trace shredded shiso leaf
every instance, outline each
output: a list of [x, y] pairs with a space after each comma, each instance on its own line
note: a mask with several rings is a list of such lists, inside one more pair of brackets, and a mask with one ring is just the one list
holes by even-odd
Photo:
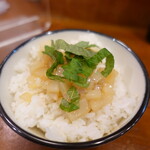
[[[49, 69], [47, 70], [46, 75], [49, 79], [56, 80], [58, 80], [64, 82], [67, 80], [76, 85], [85, 88], [89, 86], [89, 84], [88, 79], [93, 72], [96, 68], [99, 63], [104, 59], [106, 59], [105, 66], [104, 70], [100, 73], [105, 77], [106, 77], [110, 74], [114, 67], [114, 58], [112, 54], [105, 48], [100, 49], [97, 53], [93, 51], [92, 50], [93, 47], [98, 47], [97, 45], [93, 44], [89, 44], [89, 42], [83, 41], [79, 42], [75, 44], [69, 44], [65, 41], [61, 39], [59, 39], [55, 41], [51, 40], [51, 46], [45, 46], [45, 51], [43, 51], [43, 53], [51, 57], [54, 62], [53, 63]], [[70, 112], [79, 109], [79, 102], [80, 96], [76, 88], [77, 87], [72, 86], [68, 91], [67, 93], [69, 98], [67, 100], [63, 98], [60, 105], [60, 108], [65, 111]], [[56, 68], [61, 66], [63, 70], [62, 76], [56, 75], [55, 76], [54, 72]], [[64, 52], [63, 54], [60, 50], [61, 50], [65, 51]]]

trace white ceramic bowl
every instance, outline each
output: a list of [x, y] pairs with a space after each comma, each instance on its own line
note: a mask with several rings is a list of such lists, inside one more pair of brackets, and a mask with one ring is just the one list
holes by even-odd
[[[150, 88], [148, 74], [143, 64], [136, 54], [126, 45], [120, 41], [116, 39], [103, 34], [86, 30], [57, 30], [59, 31], [48, 32], [33, 38], [33, 39], [29, 40], [22, 44], [11, 52], [2, 63], [0, 67], [0, 111], [1, 115], [4, 120], [14, 131], [28, 139], [51, 147], [60, 148], [83, 148], [96, 146], [105, 143], [114, 139], [120, 136], [130, 129], [140, 118], [144, 112], [148, 103]], [[103, 48], [104, 47], [111, 51], [115, 58], [115, 63], [120, 66], [120, 73], [123, 78], [129, 94], [132, 95], [137, 95], [138, 99], [138, 103], [136, 105], [136, 111], [132, 113], [132, 115], [127, 119], [125, 123], [120, 129], [113, 133], [105, 137], [95, 140], [87, 142], [73, 143], [67, 143], [51, 141], [47, 140], [48, 139], [41, 138], [36, 134], [25, 129], [17, 125], [17, 122], [14, 117], [11, 107], [12, 98], [8, 90], [10, 79], [15, 73], [13, 68], [16, 63], [23, 57], [27, 57], [30, 50], [31, 49], [39, 48], [42, 43], [51, 39], [55, 40], [58, 39], [63, 39], [68, 42], [74, 40], [91, 41], [89, 42], [95, 43]]]

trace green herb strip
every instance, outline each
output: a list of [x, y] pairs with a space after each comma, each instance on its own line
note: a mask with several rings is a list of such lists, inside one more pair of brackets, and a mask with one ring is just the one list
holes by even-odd
[[79, 102], [80, 96], [76, 88], [72, 86], [67, 92], [68, 99], [67, 100], [63, 98], [60, 105], [60, 108], [65, 111], [69, 112], [79, 109]]
[[105, 69], [101, 72], [104, 77], [107, 77], [111, 72], [114, 67], [114, 58], [112, 54], [105, 48], [102, 49], [95, 54], [95, 55], [88, 59], [86, 59], [86, 61], [89, 67], [93, 68], [94, 70], [99, 63], [100, 62], [105, 58], [106, 58], [106, 60]]
[[88, 77], [92, 74], [93, 70], [92, 68], [88, 67], [88, 66], [85, 60], [83, 59], [72, 58], [72, 60], [67, 64], [61, 67], [64, 69], [63, 76], [64, 74], [64, 78], [68, 79], [68, 80], [73, 82], [78, 85], [82, 87], [86, 87], [90, 84], [88, 83], [87, 82]]
[[54, 61], [53, 65], [47, 70], [46, 75], [47, 77], [53, 80], [58, 80], [63, 81], [64, 78], [60, 76], [54, 75], [52, 74], [55, 69], [60, 64], [64, 64], [63, 54], [60, 52], [54, 49], [56, 48], [53, 47], [45, 46], [45, 51], [42, 53], [46, 54], [51, 57]]
[[[82, 41], [73, 45], [74, 44], [69, 44], [63, 40], [62, 39], [56, 40], [55, 43], [55, 45], [53, 41], [53, 45], [55, 48], [56, 49], [62, 49], [66, 51], [67, 52], [69, 52], [78, 56], [82, 56], [87, 58], [88, 56], [88, 58], [94, 55], [96, 53], [90, 50], [87, 50], [86, 47], [88, 48], [90, 47], [89, 42], [86, 42]], [[93, 44], [92, 46], [94, 46]]]

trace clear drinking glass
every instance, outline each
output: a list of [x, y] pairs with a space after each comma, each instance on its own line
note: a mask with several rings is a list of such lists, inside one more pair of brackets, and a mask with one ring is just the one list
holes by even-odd
[[26, 40], [49, 29], [51, 24], [49, 0], [0, 0], [0, 62], [3, 58], [8, 52], [17, 46], [17, 45]]

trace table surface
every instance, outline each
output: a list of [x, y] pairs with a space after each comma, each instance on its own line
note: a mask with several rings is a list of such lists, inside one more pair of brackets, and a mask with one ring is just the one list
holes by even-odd
[[[86, 29], [95, 31], [107, 34], [120, 40], [127, 44], [128, 46], [132, 48], [135, 53], [141, 58], [147, 69], [149, 74], [150, 74], [150, 44], [146, 40], [146, 29], [140, 28], [126, 27], [122, 26], [112, 25], [101, 24], [83, 21], [69, 19], [67, 18], [61, 18], [53, 17], [52, 20], [52, 25], [50, 29], [48, 30], [67, 29]], [[117, 139], [113, 141], [98, 147], [94, 148], [91, 149], [94, 150], [112, 150], [112, 148], [116, 150], [150, 150], [150, 106], [148, 106], [145, 113], [144, 114], [138, 123], [129, 131], [124, 135]], [[46, 147], [32, 142], [25, 139], [17, 134], [8, 127], [0, 117], [0, 150], [33, 150], [52, 150], [52, 148]], [[5, 53], [0, 52], [0, 61], [8, 54], [10, 50]]]

